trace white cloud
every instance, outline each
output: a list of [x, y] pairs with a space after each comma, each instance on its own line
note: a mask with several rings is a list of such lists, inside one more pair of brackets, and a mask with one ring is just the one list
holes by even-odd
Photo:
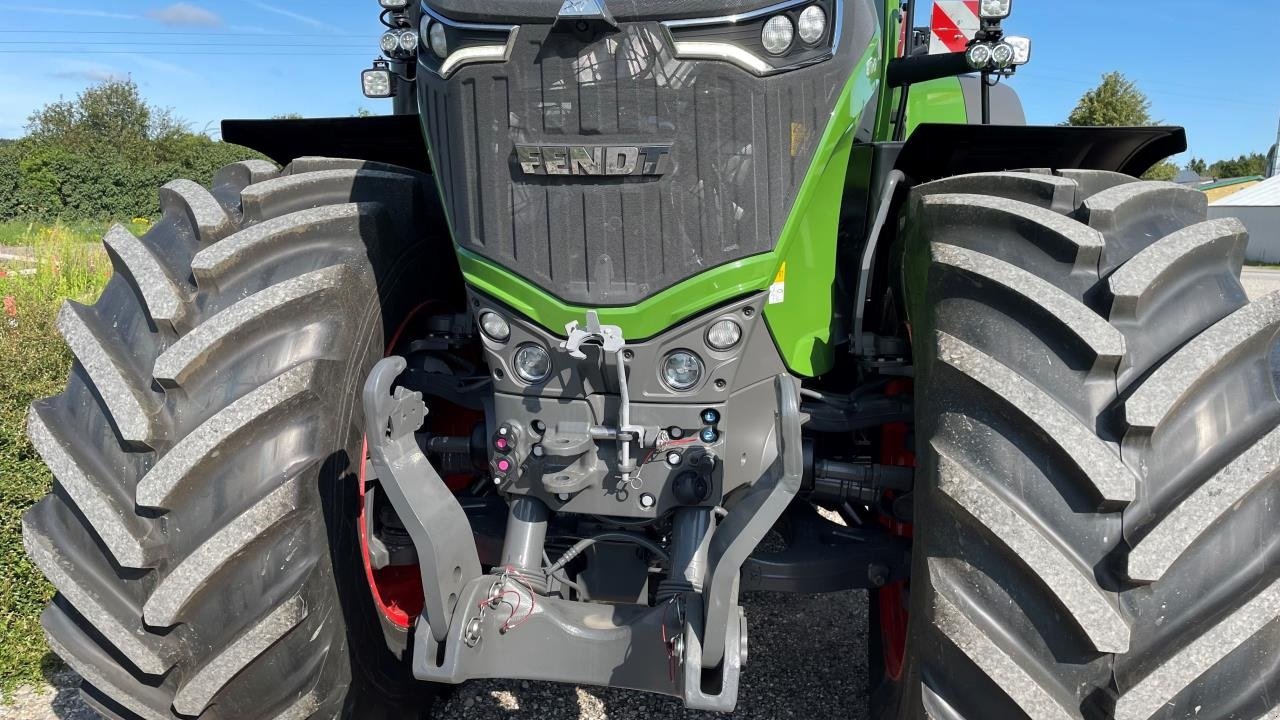
[[110, 80], [118, 80], [128, 78], [128, 73], [113, 66], [102, 63], [68, 58], [58, 58], [53, 60], [48, 76], [59, 79], [74, 81], [78, 84], [89, 83], [97, 83]]
[[54, 78], [82, 81], [93, 83], [125, 79], [127, 74], [107, 68], [83, 68], [85, 69], [59, 71], [51, 73]]
[[167, 26], [219, 27], [223, 24], [220, 17], [207, 9], [185, 2], [179, 2], [163, 8], [152, 10], [146, 13], [148, 17]]
[[264, 11], [274, 13], [294, 20], [301, 23], [317, 28], [337, 32], [338, 28], [323, 22], [313, 17], [305, 15], [283, 8], [254, 0], [245, 0], [251, 5]]
[[97, 18], [133, 20], [140, 19], [138, 15], [87, 9], [66, 8], [59, 6], [20, 5], [0, 4], [0, 10], [69, 16], [93, 17]]

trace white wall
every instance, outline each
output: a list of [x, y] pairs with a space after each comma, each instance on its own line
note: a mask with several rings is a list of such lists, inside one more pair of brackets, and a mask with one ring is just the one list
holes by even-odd
[[1280, 207], [1250, 207], [1212, 206], [1208, 210], [1210, 219], [1219, 218], [1235, 217], [1242, 221], [1249, 230], [1250, 236], [1248, 251], [1246, 257], [1250, 261], [1280, 264]]

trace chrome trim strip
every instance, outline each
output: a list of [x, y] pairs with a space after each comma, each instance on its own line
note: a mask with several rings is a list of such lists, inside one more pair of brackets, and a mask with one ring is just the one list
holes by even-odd
[[[521, 26], [515, 25], [460, 23], [449, 19], [433, 11], [422, 3], [423, 16], [419, 22], [419, 63], [442, 79], [446, 79], [458, 69], [466, 65], [497, 62], [507, 62], [510, 58]], [[433, 21], [438, 22], [447, 27], [460, 30], [473, 30], [496, 33], [507, 32], [507, 41], [501, 45], [475, 45], [450, 52], [448, 56], [442, 60], [436, 56], [430, 46], [429, 38], [425, 36], [426, 25]], [[440, 61], [438, 69], [423, 61], [427, 56]]]
[[705, 59], [726, 61], [762, 77], [808, 66], [831, 58], [839, 48], [842, 38], [844, 14], [844, 0], [832, 0], [831, 5], [833, 11], [831, 43], [825, 54], [802, 62], [776, 67], [767, 63], [763, 58], [735, 44], [710, 41], [677, 41], [672, 30], [678, 29], [739, 23], [758, 19], [763, 16], [786, 11], [805, 5], [814, 4], [816, 0], [787, 0], [774, 5], [751, 12], [713, 18], [699, 18], [661, 22], [678, 59]]
[[673, 45], [677, 57], [683, 59], [706, 59], [730, 62], [759, 76], [764, 76], [780, 71], [780, 68], [775, 68], [760, 57], [740, 46], [728, 43], [696, 41], [674, 41]]
[[452, 20], [431, 9], [425, 2], [421, 4], [422, 13], [439, 22], [449, 27], [457, 29], [488, 31], [496, 32], [507, 31], [509, 32], [518, 29], [518, 25], [465, 23]]
[[510, 54], [511, 42], [505, 45], [487, 45], [466, 47], [453, 52], [442, 62], [437, 73], [442, 79], [446, 79], [457, 69], [465, 65], [488, 62], [501, 62], [507, 60]]
[[[704, 25], [735, 24], [756, 19], [762, 16], [773, 14], [791, 9], [801, 5], [812, 3], [815, 0], [785, 0], [774, 5], [757, 10], [739, 14], [712, 18], [696, 18], [683, 20], [663, 21], [663, 25], [669, 28], [695, 27]], [[836, 0], [837, 4], [843, 0]]]

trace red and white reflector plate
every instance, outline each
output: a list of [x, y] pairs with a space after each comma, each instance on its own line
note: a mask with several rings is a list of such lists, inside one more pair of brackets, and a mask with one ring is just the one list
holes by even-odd
[[979, 9], [979, 0], [935, 0], [931, 22], [930, 54], [961, 52], [965, 51], [968, 44], [975, 36], [980, 28]]

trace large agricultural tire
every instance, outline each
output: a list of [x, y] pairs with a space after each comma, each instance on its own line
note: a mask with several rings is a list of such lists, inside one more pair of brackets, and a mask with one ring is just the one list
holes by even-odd
[[64, 394], [32, 404], [28, 435], [56, 477], [54, 490], [23, 516], [24, 541], [29, 554], [59, 592], [41, 617], [50, 647], [83, 677], [82, 694], [104, 716], [118, 718], [203, 718], [416, 717], [426, 692], [389, 648], [365, 579], [356, 528], [361, 442], [360, 384], [383, 352], [384, 335], [406, 312], [409, 288], [449, 288], [448, 263], [423, 260], [427, 253], [449, 252], [430, 179], [405, 169], [353, 161], [307, 158], [280, 170], [261, 160], [235, 164], [219, 172], [211, 190], [184, 180], [161, 189], [162, 219], [140, 240], [117, 226], [104, 237], [116, 272], [96, 305], [66, 304], [57, 322], [76, 359]]
[[1202, 192], [1102, 172], [1039, 171], [956, 177], [917, 187], [905, 207], [904, 274], [916, 369], [918, 471], [905, 669], [878, 697], [879, 717], [958, 719], [1260, 719], [1280, 718], [1280, 401], [1275, 384], [1280, 293], [1249, 303], [1239, 279], [1248, 234], [1237, 220], [1209, 220]]

